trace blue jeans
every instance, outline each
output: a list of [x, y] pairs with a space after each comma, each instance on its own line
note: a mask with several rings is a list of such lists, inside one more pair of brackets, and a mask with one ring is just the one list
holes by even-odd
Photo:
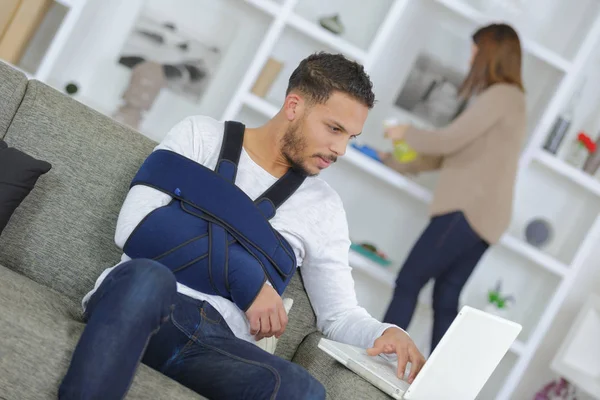
[[432, 218], [429, 224], [412, 249], [397, 277], [393, 297], [384, 318], [384, 322], [393, 323], [407, 330], [417, 304], [420, 291], [430, 279], [435, 279], [433, 298], [434, 319], [431, 346], [431, 351], [433, 351], [457, 315], [460, 294], [465, 284], [481, 258], [489, 246], [470, 226], [462, 212], [453, 212]]
[[86, 308], [87, 325], [76, 347], [67, 373], [59, 389], [59, 399], [100, 399], [105, 400], [122, 399], [128, 390], [140, 361], [186, 386], [203, 396], [214, 399], [325, 399], [325, 388], [302, 367], [266, 352], [255, 345], [235, 337], [221, 316], [210, 304], [177, 293], [175, 277], [168, 268], [152, 260], [138, 259], [121, 264], [109, 274], [91, 298]]

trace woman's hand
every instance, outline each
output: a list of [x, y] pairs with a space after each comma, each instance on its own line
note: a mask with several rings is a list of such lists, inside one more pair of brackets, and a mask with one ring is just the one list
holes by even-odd
[[377, 150], [377, 155], [379, 159], [380, 159], [382, 163], [387, 165], [390, 160], [392, 159], [392, 155], [390, 152], [378, 151]]
[[404, 175], [411, 176], [416, 176], [417, 173], [406, 170], [407, 164], [403, 164], [398, 162], [393, 156], [393, 154], [389, 152], [377, 151], [377, 154], [382, 163], [388, 167]]
[[403, 140], [406, 133], [410, 125], [402, 124], [404, 125], [399, 125], [391, 126], [385, 129], [384, 134], [385, 137], [390, 139], [393, 141], [399, 141]]

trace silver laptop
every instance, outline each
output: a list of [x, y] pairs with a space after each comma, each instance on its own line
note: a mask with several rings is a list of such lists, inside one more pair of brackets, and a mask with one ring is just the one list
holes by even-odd
[[[367, 356], [366, 350], [326, 339], [320, 339], [319, 348], [393, 398], [411, 400], [466, 400], [475, 399], [522, 329], [521, 325], [473, 308], [465, 305], [428, 359], [418, 376], [410, 385], [396, 376], [397, 364], [388, 356]], [[408, 367], [404, 379], [408, 378]]]

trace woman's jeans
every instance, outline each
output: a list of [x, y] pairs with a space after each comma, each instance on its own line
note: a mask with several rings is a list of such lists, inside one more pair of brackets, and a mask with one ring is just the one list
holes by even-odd
[[140, 361], [210, 399], [325, 399], [325, 388], [302, 367], [264, 351], [254, 344], [235, 337], [221, 316], [210, 304], [177, 293], [175, 277], [169, 269], [152, 260], [138, 259], [120, 265], [109, 274], [91, 298], [86, 308], [87, 325], [74, 352], [68, 371], [59, 389], [59, 399], [98, 400], [122, 399], [128, 390]]
[[461, 291], [479, 261], [489, 246], [470, 226], [462, 212], [453, 212], [432, 218], [429, 224], [412, 249], [398, 275], [392, 300], [384, 318], [384, 322], [395, 324], [407, 330], [417, 304], [420, 291], [430, 279], [435, 279], [433, 298], [434, 319], [431, 346], [432, 352], [457, 315]]

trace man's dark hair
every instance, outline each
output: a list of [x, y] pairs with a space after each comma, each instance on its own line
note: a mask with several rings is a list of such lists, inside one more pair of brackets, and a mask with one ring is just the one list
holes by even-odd
[[319, 52], [311, 55], [301, 61], [290, 77], [286, 95], [295, 90], [306, 96], [308, 101], [318, 104], [325, 103], [334, 92], [338, 91], [349, 95], [359, 101], [370, 109], [374, 106], [375, 98], [372, 88], [372, 83], [361, 64], [352, 61], [340, 54], [334, 54]]

